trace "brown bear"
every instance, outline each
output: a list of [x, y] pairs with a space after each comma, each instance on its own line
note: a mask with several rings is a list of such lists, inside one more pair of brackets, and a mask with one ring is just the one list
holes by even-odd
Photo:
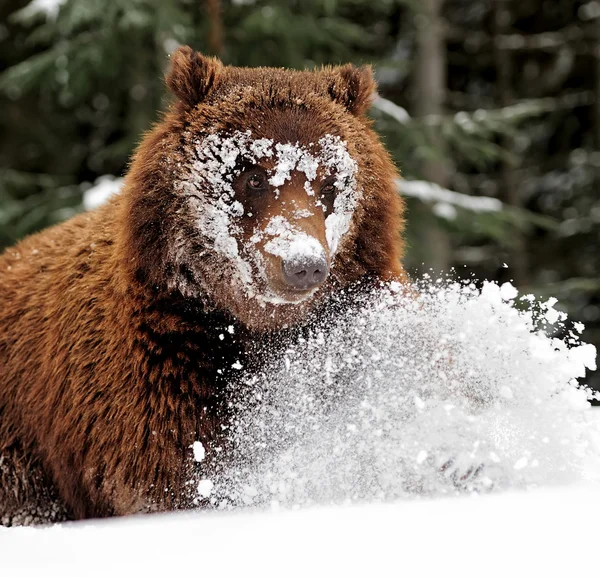
[[177, 99], [159, 123], [145, 137], [134, 156], [121, 193], [100, 208], [25, 239], [0, 256], [0, 520], [6, 525], [189, 508], [194, 501], [188, 478], [194, 465], [191, 446], [198, 440], [210, 451], [223, 427], [223, 388], [229, 371], [239, 366], [249, 342], [265, 340], [304, 319], [324, 298], [360, 280], [405, 279], [401, 264], [403, 204], [396, 190], [396, 169], [365, 116], [375, 89], [371, 68], [348, 65], [311, 71], [230, 67], [185, 47], [175, 51], [165, 83]]

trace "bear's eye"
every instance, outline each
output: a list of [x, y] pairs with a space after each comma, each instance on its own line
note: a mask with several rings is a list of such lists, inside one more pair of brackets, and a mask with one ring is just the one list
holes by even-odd
[[246, 182], [248, 189], [255, 191], [262, 191], [266, 189], [266, 184], [267, 184], [265, 175], [259, 172], [254, 171], [249, 173]]
[[323, 185], [320, 190], [321, 195], [326, 196], [331, 196], [335, 194], [335, 187], [333, 183], [330, 182]]
[[332, 180], [328, 180], [320, 187], [320, 197], [322, 204], [324, 212], [327, 213], [331, 212], [333, 209], [336, 193], [336, 188], [334, 183]]

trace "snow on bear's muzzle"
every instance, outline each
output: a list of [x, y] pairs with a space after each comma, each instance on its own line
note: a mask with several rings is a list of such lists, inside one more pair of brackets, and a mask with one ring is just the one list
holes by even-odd
[[300, 252], [292, 253], [289, 258], [283, 260], [282, 266], [285, 280], [293, 289], [306, 290], [314, 288], [322, 284], [327, 277], [329, 267], [323, 251], [319, 253], [315, 252]]
[[329, 264], [326, 252], [319, 240], [303, 231], [292, 225], [283, 217], [272, 217], [264, 232], [272, 238], [263, 246], [265, 251], [281, 259], [281, 265], [284, 281], [293, 290], [305, 291], [313, 289], [321, 285], [327, 277], [329, 270]]

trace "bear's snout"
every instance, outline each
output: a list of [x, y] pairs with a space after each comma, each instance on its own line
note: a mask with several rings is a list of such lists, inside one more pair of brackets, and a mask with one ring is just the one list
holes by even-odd
[[307, 290], [312, 289], [322, 284], [327, 277], [329, 268], [327, 260], [324, 253], [318, 254], [303, 255], [298, 258], [290, 258], [282, 261], [283, 275], [286, 283], [292, 288], [298, 290]]
[[327, 279], [330, 267], [330, 259], [326, 246], [325, 222], [321, 212], [313, 209], [309, 215], [298, 219], [297, 212], [291, 214], [287, 211], [271, 216], [266, 226], [253, 238], [260, 239], [256, 246], [262, 254], [266, 265], [265, 271], [269, 289], [288, 302], [297, 302], [306, 298]]

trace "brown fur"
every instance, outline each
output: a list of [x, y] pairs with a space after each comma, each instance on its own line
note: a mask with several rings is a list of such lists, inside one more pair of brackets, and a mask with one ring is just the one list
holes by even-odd
[[[346, 66], [310, 71], [231, 68], [183, 47], [174, 54], [166, 83], [178, 99], [154, 130], [145, 137], [133, 159], [122, 193], [104, 206], [28, 238], [0, 256], [0, 521], [5, 524], [63, 518], [79, 519], [190, 507], [192, 498], [186, 484], [193, 466], [190, 445], [199, 438], [207, 445], [217, 442], [224, 416], [222, 393], [228, 367], [244, 353], [245, 343], [264, 338], [288, 324], [300, 321], [321, 297], [362, 278], [402, 279], [402, 205], [395, 188], [396, 171], [365, 116], [374, 88], [371, 69]], [[217, 130], [250, 130], [254, 136], [285, 142], [313, 143], [327, 133], [341, 136], [359, 166], [357, 178], [364, 193], [343, 249], [339, 251], [329, 277], [314, 298], [282, 305], [259, 306], [231, 284], [227, 266], [207, 248], [173, 182], [188, 159], [194, 138]], [[308, 202], [296, 177], [282, 188], [282, 198], [258, 208], [261, 223], [291, 202]], [[306, 219], [304, 228], [323, 243], [323, 216]], [[270, 268], [273, 286], [279, 286], [277, 262]], [[224, 329], [231, 324], [235, 328], [233, 336]]]

